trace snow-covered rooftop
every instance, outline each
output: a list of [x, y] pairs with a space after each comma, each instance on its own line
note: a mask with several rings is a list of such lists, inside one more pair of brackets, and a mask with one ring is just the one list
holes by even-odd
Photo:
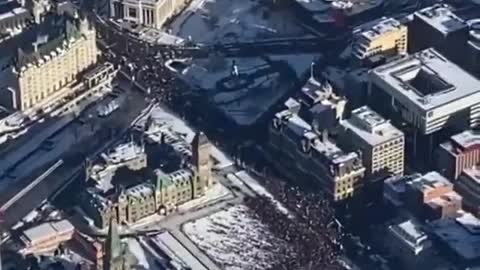
[[74, 228], [70, 222], [66, 220], [55, 222], [47, 222], [27, 230], [23, 232], [23, 234], [29, 242], [35, 243], [35, 244], [47, 239], [53, 237], [58, 234], [62, 234], [68, 232], [73, 232]]
[[387, 92], [394, 97], [407, 106], [414, 107], [411, 109], [423, 113], [450, 104], [454, 101], [463, 100], [466, 106], [480, 98], [480, 81], [444, 57], [433, 48], [430, 48], [399, 59], [374, 69], [371, 73], [371, 79], [374, 83], [383, 85], [382, 90]]
[[456, 15], [452, 11], [447, 5], [438, 4], [423, 9], [415, 12], [414, 16], [421, 19], [429, 24], [434, 28], [442, 33], [446, 34], [457, 31], [460, 29], [465, 29], [468, 27], [465, 21], [461, 19]]
[[409, 247], [414, 254], [418, 254], [419, 253], [426, 248], [428, 248], [431, 244], [426, 233], [420, 224], [412, 219], [410, 219], [403, 222], [389, 226], [389, 231], [399, 240], [397, 241], [402, 241], [405, 245]]
[[345, 120], [340, 123], [345, 128], [352, 131], [370, 145], [375, 146], [398, 138], [403, 137], [403, 133], [394, 126], [392, 124], [377, 113], [366, 106], [363, 106], [352, 111], [350, 119]]

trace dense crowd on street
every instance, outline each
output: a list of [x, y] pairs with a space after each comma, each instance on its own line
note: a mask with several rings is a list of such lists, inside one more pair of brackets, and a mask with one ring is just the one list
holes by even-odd
[[[267, 183], [269, 189], [286, 208], [293, 213], [290, 217], [279, 211], [271, 200], [265, 197], [254, 197], [246, 199], [246, 205], [252, 209], [255, 217], [262, 221], [279, 239], [283, 239], [288, 245], [280, 243], [276, 246], [277, 262], [270, 267], [275, 270], [343, 269], [338, 263], [338, 257], [341, 253], [340, 234], [334, 224], [333, 214], [326, 200], [319, 194], [307, 193], [296, 187], [289, 187], [277, 181], [272, 181]], [[169, 50], [165, 47], [154, 47], [137, 40], [130, 39], [119, 33], [109, 33], [107, 42], [116, 45], [112, 50], [110, 61], [122, 65], [123, 71], [134, 79], [150, 92], [150, 96], [168, 105], [175, 111], [181, 114], [187, 113], [186, 105], [190, 104], [185, 95], [188, 90], [188, 86], [180, 80], [169, 70], [165, 67], [164, 62], [169, 59], [188, 57], [182, 50]]]
[[279, 239], [284, 239], [288, 244], [287, 248], [278, 243], [278, 262], [271, 266], [271, 269], [306, 269], [343, 269], [337, 262], [342, 250], [340, 243], [340, 233], [334, 221], [333, 213], [329, 204], [321, 195], [317, 193], [307, 192], [297, 187], [287, 185], [281, 182], [275, 181], [268, 181], [266, 184], [271, 192], [276, 196], [277, 200], [285, 206], [291, 215], [286, 215], [277, 209], [277, 207], [271, 199], [264, 197], [254, 197], [246, 199], [246, 204], [255, 212], [255, 217], [261, 220]]

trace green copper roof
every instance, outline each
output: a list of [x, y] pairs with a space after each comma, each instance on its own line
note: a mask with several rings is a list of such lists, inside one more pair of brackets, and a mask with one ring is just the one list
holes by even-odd
[[108, 233], [108, 237], [106, 241], [106, 252], [105, 254], [108, 258], [108, 260], [112, 260], [123, 255], [122, 248], [122, 246], [120, 238], [118, 231], [118, 225], [116, 219], [112, 218], [110, 224]]

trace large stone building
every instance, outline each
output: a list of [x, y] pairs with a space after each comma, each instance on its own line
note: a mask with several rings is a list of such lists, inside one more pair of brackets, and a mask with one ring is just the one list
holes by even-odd
[[322, 110], [323, 114], [315, 114], [315, 111], [307, 110], [304, 117], [313, 119], [310, 124], [300, 116], [301, 104], [295, 100], [291, 99], [286, 103], [287, 109], [276, 114], [270, 127], [270, 136], [269, 147], [276, 163], [291, 174], [295, 175], [299, 178], [307, 179], [319, 185], [332, 200], [339, 201], [346, 199], [355, 195], [362, 188], [365, 169], [362, 165], [361, 158], [356, 152], [344, 152], [331, 141], [328, 137], [327, 130], [322, 128], [321, 124], [328, 120], [322, 117], [330, 115], [334, 118], [335, 113]]
[[353, 110], [349, 119], [341, 121], [341, 128], [339, 134], [339, 142], [349, 150], [355, 150], [359, 149], [362, 153], [363, 164], [365, 167], [367, 175], [371, 175], [382, 170], [386, 169], [395, 175], [403, 175], [404, 167], [404, 136], [402, 132], [395, 127], [388, 121], [366, 106]]
[[79, 16], [76, 12], [65, 12], [61, 15], [53, 14], [46, 16], [40, 24], [32, 26], [16, 36], [0, 44], [0, 90], [1, 96], [0, 101], [1, 105], [14, 110], [28, 111], [41, 109], [71, 93], [68, 86], [77, 81], [80, 75], [92, 68], [97, 63], [96, 31], [87, 19]]
[[450, 180], [456, 180], [461, 174], [464, 169], [470, 168], [476, 165], [480, 162], [480, 132], [476, 130], [467, 130], [458, 134], [451, 136], [450, 139], [440, 144], [435, 153], [435, 165], [437, 170]]
[[154, 28], [160, 29], [166, 21], [169, 18], [181, 9], [185, 4], [186, 0], [110, 0], [110, 13], [111, 17], [122, 19], [129, 22]]
[[[211, 144], [203, 133], [197, 133], [192, 142], [192, 150], [191, 163], [169, 173], [166, 173], [160, 169], [155, 169], [149, 179], [144, 179], [143, 183], [123, 189], [118, 189], [113, 192], [102, 192], [96, 187], [88, 188], [82, 197], [82, 206], [85, 211], [93, 220], [96, 226], [101, 228], [106, 227], [112, 218], [123, 224], [132, 224], [141, 219], [156, 213], [165, 214], [175, 210], [177, 206], [181, 204], [204, 195], [206, 189], [215, 184], [211, 172], [212, 164], [210, 160], [210, 154]], [[91, 175], [98, 183], [101, 178], [110, 182], [119, 168], [124, 167], [135, 170], [140, 170], [146, 167], [143, 153], [137, 152], [123, 157], [121, 163], [109, 164], [100, 171], [94, 171]], [[111, 186], [109, 190], [115, 190]], [[124, 158], [128, 156], [132, 158]]]
[[355, 39], [352, 49], [353, 54], [358, 60], [363, 60], [376, 55], [403, 55], [407, 54], [407, 27], [395, 19], [391, 18], [383, 18], [366, 24], [359, 28], [357, 33], [354, 33]]

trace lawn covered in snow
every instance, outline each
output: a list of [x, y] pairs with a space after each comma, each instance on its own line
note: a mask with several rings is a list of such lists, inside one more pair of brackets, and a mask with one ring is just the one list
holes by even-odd
[[243, 205], [238, 205], [228, 209], [183, 225], [183, 232], [204, 252], [221, 267], [226, 270], [261, 270], [266, 269], [275, 261], [277, 255], [274, 248], [284, 241], [274, 237], [260, 221], [253, 219], [247, 207]]

